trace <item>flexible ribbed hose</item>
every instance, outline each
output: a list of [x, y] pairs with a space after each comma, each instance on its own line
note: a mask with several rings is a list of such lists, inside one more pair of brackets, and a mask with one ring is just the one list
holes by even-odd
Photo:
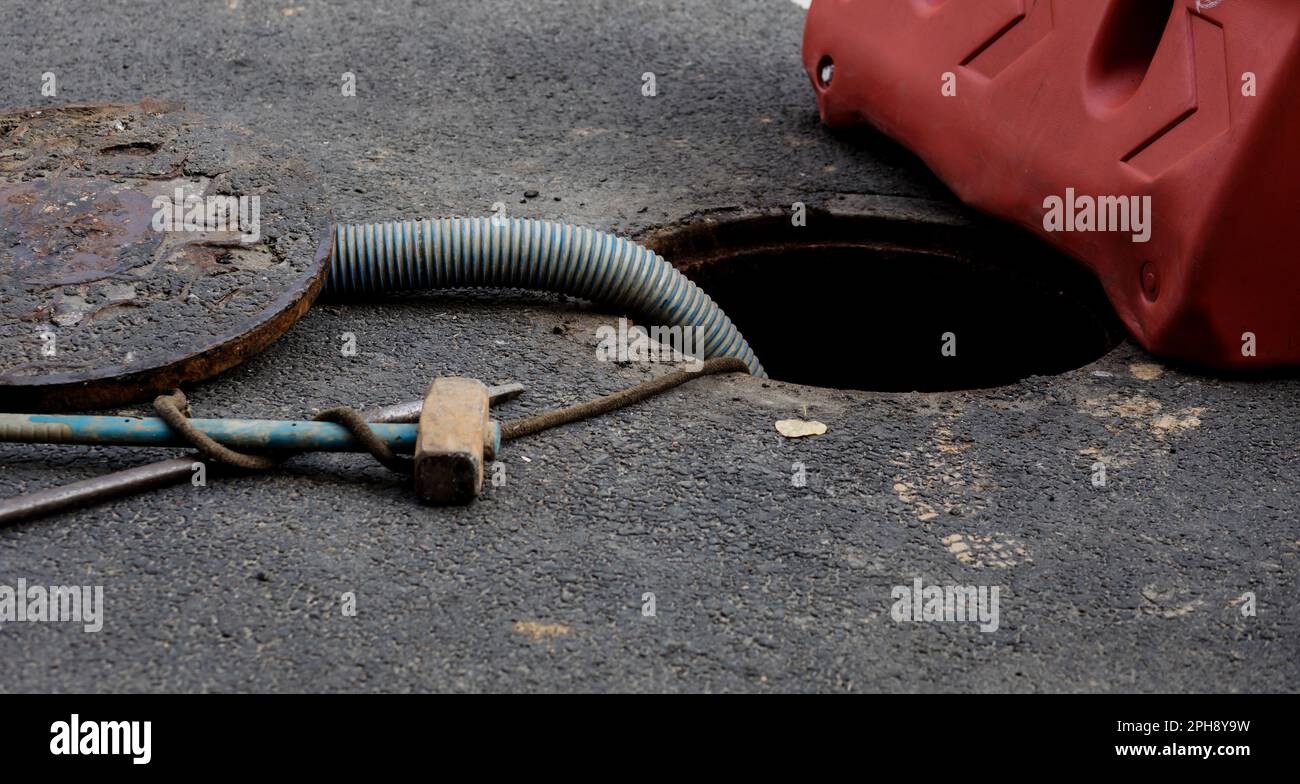
[[733, 357], [743, 360], [754, 376], [766, 377], [763, 368], [734, 324], [706, 293], [651, 250], [613, 234], [554, 222], [529, 219], [454, 218], [336, 226], [326, 290], [336, 293], [371, 292], [464, 287], [517, 288], [551, 291], [587, 299], [634, 314], [650, 324], [667, 327], [701, 327], [702, 358]]

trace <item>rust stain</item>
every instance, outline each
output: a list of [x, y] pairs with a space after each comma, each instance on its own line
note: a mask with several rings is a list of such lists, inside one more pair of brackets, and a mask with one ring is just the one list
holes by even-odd
[[570, 633], [570, 628], [562, 624], [549, 624], [536, 621], [519, 621], [514, 623], [514, 631], [528, 637], [531, 641], [536, 642], [551, 638], [566, 636]]
[[[1083, 400], [1080, 412], [1101, 419], [1116, 419], [1128, 424], [1135, 430], [1147, 433], [1158, 441], [1163, 441], [1170, 435], [1195, 430], [1202, 425], [1202, 416], [1208, 410], [1204, 407], [1189, 407], [1166, 413], [1161, 402], [1143, 395], [1130, 396], [1119, 393], [1112, 393], [1103, 398], [1091, 398]], [[1107, 429], [1117, 433], [1122, 432], [1108, 424]]]

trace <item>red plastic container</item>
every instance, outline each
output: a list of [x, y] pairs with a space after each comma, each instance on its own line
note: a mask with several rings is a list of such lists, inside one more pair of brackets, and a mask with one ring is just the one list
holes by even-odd
[[1220, 368], [1300, 366], [1300, 20], [1299, 0], [1073, 0], [815, 0], [807, 18], [803, 52], [824, 123], [834, 127], [869, 122], [912, 149], [965, 201], [979, 210], [1021, 224], [1089, 266], [1101, 280], [1116, 310], [1142, 345], [1157, 355]]

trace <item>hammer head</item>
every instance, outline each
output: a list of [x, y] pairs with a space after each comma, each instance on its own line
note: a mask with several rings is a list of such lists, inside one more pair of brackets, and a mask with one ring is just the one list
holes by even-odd
[[425, 399], [420, 416], [414, 456], [414, 482], [419, 498], [438, 504], [467, 503], [478, 495], [483, 485], [485, 461], [494, 459], [500, 440], [500, 425], [489, 418], [489, 390], [481, 381], [467, 378], [447, 377], [434, 380]]

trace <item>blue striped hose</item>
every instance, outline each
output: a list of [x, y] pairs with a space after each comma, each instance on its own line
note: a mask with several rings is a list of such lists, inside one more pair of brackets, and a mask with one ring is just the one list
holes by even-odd
[[706, 293], [655, 253], [638, 244], [609, 233], [553, 222], [529, 219], [477, 218], [447, 218], [439, 219], [335, 226], [326, 290], [336, 294], [465, 287], [520, 288], [563, 293], [624, 310], [660, 327], [701, 327], [703, 358], [734, 357], [742, 359], [756, 376], [767, 377], [761, 365], [734, 324]]

